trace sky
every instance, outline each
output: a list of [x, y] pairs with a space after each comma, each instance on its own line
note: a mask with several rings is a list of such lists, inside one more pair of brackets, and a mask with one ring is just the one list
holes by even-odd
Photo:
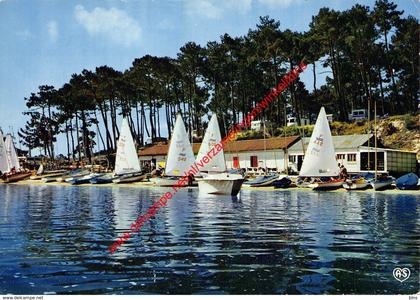
[[[280, 22], [281, 28], [302, 31], [307, 30], [312, 16], [317, 14], [321, 7], [329, 7], [336, 10], [347, 10], [357, 3], [373, 7], [375, 0], [319, 0], [164, 0], [91, 0], [87, 1], [75, 0], [0, 0], [0, 127], [5, 132], [16, 131], [25, 125], [27, 117], [22, 114], [26, 109], [24, 98], [37, 91], [40, 85], [48, 84], [59, 88], [70, 79], [71, 74], [80, 72], [84, 69], [93, 70], [96, 66], [107, 65], [121, 71], [130, 67], [133, 60], [144, 55], [165, 56], [175, 57], [180, 47], [190, 40], [205, 46], [207, 42], [217, 40], [225, 33], [235, 36], [245, 35], [250, 28], [255, 29], [260, 16], [268, 15]], [[405, 16], [410, 14], [418, 18], [420, 10], [420, 0], [394, 0], [400, 10], [405, 10]], [[312, 85], [310, 71], [301, 76], [309, 89]], [[59, 140], [59, 151], [64, 152], [64, 143]]]

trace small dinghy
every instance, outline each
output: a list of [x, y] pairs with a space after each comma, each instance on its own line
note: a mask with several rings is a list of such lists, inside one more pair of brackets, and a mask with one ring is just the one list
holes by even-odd
[[273, 182], [272, 185], [273, 185], [275, 189], [282, 188], [282, 189], [290, 187], [292, 180], [288, 177], [286, 176]]
[[334, 146], [328, 121], [324, 107], [322, 107], [320, 111], [312, 134], [305, 155], [299, 175], [301, 177], [310, 177], [315, 178], [313, 182], [308, 184], [309, 187], [315, 190], [330, 190], [340, 188], [345, 180], [335, 179], [339, 174], [339, 168], [336, 159]]
[[101, 174], [101, 175], [90, 179], [89, 182], [92, 184], [107, 184], [112, 183], [112, 180], [116, 178], [115, 177], [114, 174], [110, 173], [106, 173], [108, 174]]
[[395, 182], [397, 188], [401, 190], [417, 190], [418, 188], [418, 184], [419, 178], [416, 174], [412, 173], [408, 173], [408, 174], [402, 176], [398, 178]]
[[382, 175], [384, 176], [379, 177], [375, 180], [370, 181], [371, 186], [372, 186], [375, 191], [380, 190], [384, 190], [390, 187], [394, 181], [394, 178], [390, 176]]
[[103, 175], [99, 173], [91, 173], [89, 174], [81, 177], [77, 177], [70, 180], [67, 182], [73, 185], [77, 185], [90, 183], [90, 180], [99, 177]]
[[[199, 169], [203, 177], [197, 179], [200, 193], [213, 194], [219, 194], [236, 196], [239, 192], [245, 179], [239, 174], [231, 174], [227, 172], [223, 148], [222, 146], [217, 155], [213, 157], [209, 162]], [[202, 165], [202, 161], [207, 155], [211, 149], [221, 142], [221, 135], [216, 114], [214, 114], [210, 120], [207, 128], [198, 154], [196, 159], [197, 165]]]
[[117, 149], [115, 165], [114, 177], [112, 180], [113, 183], [131, 183], [140, 181], [144, 180], [147, 176], [142, 173], [136, 149], [127, 118], [124, 118], [122, 122], [120, 137], [119, 137], [117, 145]]
[[346, 180], [343, 184], [343, 187], [347, 190], [360, 190], [367, 189], [370, 185], [370, 184], [365, 178], [361, 177], [359, 177], [355, 178]]
[[252, 180], [244, 182], [244, 185], [247, 185], [251, 187], [260, 187], [271, 186], [273, 182], [274, 182], [279, 179], [279, 176], [277, 175], [264, 175]]
[[[193, 165], [195, 160], [193, 150], [188, 137], [184, 123], [180, 114], [178, 114], [169, 146], [168, 154], [165, 165], [164, 176], [150, 178], [151, 182], [158, 186], [166, 187], [175, 186], [184, 174], [188, 173]], [[189, 180], [188, 185], [192, 185], [192, 180]]]
[[323, 177], [322, 177], [309, 185], [309, 187], [315, 190], [333, 190], [342, 187], [344, 180], [335, 178]]

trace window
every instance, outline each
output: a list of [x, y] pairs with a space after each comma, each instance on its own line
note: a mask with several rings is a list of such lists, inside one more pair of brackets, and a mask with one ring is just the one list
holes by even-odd
[[337, 160], [345, 160], [345, 154], [337, 154], [336, 157]]
[[257, 156], [250, 156], [250, 161], [251, 167], [258, 167], [258, 160]]
[[240, 167], [239, 162], [239, 157], [235, 156], [234, 158], [233, 156], [233, 168], [238, 168]]
[[356, 154], [347, 154], [347, 161], [350, 162], [355, 162], [356, 160]]
[[293, 163], [296, 163], [296, 156], [294, 155], [290, 155], [289, 157], [289, 161]]

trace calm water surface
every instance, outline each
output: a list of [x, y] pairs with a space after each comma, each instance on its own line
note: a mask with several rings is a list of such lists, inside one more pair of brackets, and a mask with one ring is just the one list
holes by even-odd
[[[116, 253], [109, 254], [107, 249], [119, 234], [126, 231], [132, 222], [163, 194], [164, 189], [140, 187], [81, 187], [26, 185], [0, 185], [0, 294], [87, 294], [142, 294], [146, 293], [179, 294], [360, 294], [415, 293], [419, 291], [420, 243], [420, 194], [403, 194], [290, 191], [242, 191], [240, 198], [200, 195], [197, 189], [182, 190], [148, 223]], [[396, 267], [409, 267], [412, 276], [402, 284], [393, 278], [392, 271]]]

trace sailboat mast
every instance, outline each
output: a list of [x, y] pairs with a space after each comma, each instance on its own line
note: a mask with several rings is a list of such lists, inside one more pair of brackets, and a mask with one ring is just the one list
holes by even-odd
[[263, 130], [264, 146], [264, 161], [265, 173], [267, 176], [267, 170], [266, 155], [267, 157], [266, 150], [266, 145], [265, 130], [266, 129], [265, 126], [265, 119], [263, 119]]
[[369, 136], [368, 141], [368, 164], [367, 169], [369, 172], [370, 168], [370, 136], [371, 132], [370, 115], [370, 95], [368, 98], [368, 132]]
[[375, 180], [377, 180], [377, 115], [376, 117], [377, 112], [377, 108], [376, 101], [374, 101], [374, 134], [375, 142], [374, 140], [375, 150]]

